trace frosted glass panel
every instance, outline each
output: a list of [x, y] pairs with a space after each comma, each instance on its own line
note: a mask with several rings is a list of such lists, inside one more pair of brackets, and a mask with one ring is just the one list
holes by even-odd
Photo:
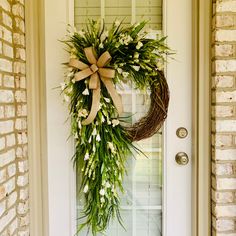
[[162, 231], [161, 227], [162, 223], [161, 211], [157, 210], [138, 210], [136, 213], [137, 217], [138, 215], [137, 219], [136, 236], [160, 236], [162, 235]]
[[162, 1], [160, 0], [136, 0], [136, 21], [148, 20], [148, 27], [154, 30], [161, 30], [162, 28]]
[[74, 19], [76, 28], [81, 28], [85, 27], [86, 23], [87, 23], [88, 19], [92, 19], [96, 20], [101, 18], [101, 6], [100, 1], [95, 0], [75, 0], [74, 7], [74, 14], [75, 18]]
[[147, 27], [156, 30], [162, 30], [162, 0], [134, 0], [136, 1], [128, 0], [75, 0], [75, 26], [78, 28], [84, 27], [88, 19], [95, 19], [104, 18], [108, 25], [115, 21], [117, 19], [124, 20], [124, 23], [129, 23], [133, 20], [134, 22], [138, 22], [144, 20], [148, 21]]
[[113, 1], [109, 0], [105, 0], [105, 20], [107, 24], [112, 24], [116, 19], [123, 20], [124, 18], [124, 23], [130, 23], [131, 21], [131, 14], [132, 8], [131, 1], [123, 0], [119, 0]]

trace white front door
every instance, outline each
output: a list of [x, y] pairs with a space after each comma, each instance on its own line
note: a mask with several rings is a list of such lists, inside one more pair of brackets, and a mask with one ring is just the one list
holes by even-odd
[[[112, 1], [104, 0], [98, 1], [84, 0], [80, 2], [84, 7], [87, 15], [91, 9], [91, 4], [96, 4], [95, 12], [109, 21], [116, 16], [129, 13], [127, 20], [134, 21], [146, 16], [150, 17], [150, 22], [167, 36], [167, 43], [176, 53], [174, 60], [170, 59], [166, 69], [166, 74], [170, 90], [170, 103], [168, 117], [162, 132], [154, 136], [149, 142], [144, 141], [141, 145], [151, 158], [147, 160], [140, 158], [130, 160], [129, 170], [131, 175], [126, 178], [127, 194], [124, 198], [130, 204], [123, 204], [123, 217], [127, 231], [122, 231], [116, 223], [108, 229], [108, 236], [190, 236], [192, 220], [191, 201], [191, 134], [192, 118], [191, 114], [192, 96], [192, 83], [191, 79], [192, 73], [192, 28], [191, 0], [166, 0], [159, 6], [160, 1], [155, 0], [141, 1], [137, 0], [121, 1]], [[46, 84], [47, 118], [47, 145], [48, 167], [47, 171], [48, 181], [48, 204], [49, 236], [70, 236], [74, 235], [76, 227], [77, 209], [79, 212], [79, 205], [77, 205], [75, 176], [70, 159], [73, 153], [73, 140], [67, 141], [70, 129], [69, 124], [65, 122], [68, 115], [67, 107], [63, 104], [59, 92], [53, 89], [63, 80], [63, 70], [61, 63], [66, 62], [68, 59], [62, 45], [58, 40], [63, 38], [67, 23], [74, 24], [74, 11], [79, 23], [81, 12], [77, 9], [79, 1], [74, 2], [70, 0], [44, 0], [45, 14], [45, 62]], [[127, 106], [132, 105], [132, 112], [143, 112], [145, 105], [142, 95], [136, 95], [133, 90], [132, 94], [127, 92], [123, 96]], [[185, 165], [178, 164], [176, 160], [176, 153], [189, 155], [189, 163]], [[189, 132], [186, 138], [177, 137], [177, 130], [182, 126]], [[122, 8], [116, 11], [112, 3]], [[180, 134], [184, 135], [184, 128]], [[105, 7], [109, 5], [109, 11]], [[158, 14], [154, 13], [158, 9]]]

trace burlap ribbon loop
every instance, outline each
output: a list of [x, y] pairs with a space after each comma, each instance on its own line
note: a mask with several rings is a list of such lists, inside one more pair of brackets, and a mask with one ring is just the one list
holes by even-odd
[[87, 47], [89, 48], [84, 48], [84, 52], [87, 59], [90, 64], [90, 66], [76, 59], [72, 58], [70, 59], [69, 66], [73, 67], [80, 70], [80, 71], [75, 74], [75, 81], [79, 81], [84, 79], [90, 77], [89, 84], [89, 89], [93, 90], [92, 104], [90, 112], [88, 116], [82, 123], [83, 125], [87, 125], [93, 122], [96, 117], [98, 111], [100, 106], [101, 89], [100, 78], [110, 95], [119, 115], [123, 112], [122, 100], [120, 96], [117, 92], [115, 88], [114, 84], [112, 80], [115, 76], [115, 70], [108, 68], [104, 67], [109, 63], [112, 58], [108, 51], [104, 52], [97, 60], [96, 55], [93, 47]]

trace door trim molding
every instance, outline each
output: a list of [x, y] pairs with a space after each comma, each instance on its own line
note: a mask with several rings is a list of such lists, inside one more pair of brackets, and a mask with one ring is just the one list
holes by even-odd
[[193, 0], [193, 79], [194, 83], [193, 90], [193, 154], [193, 205], [194, 206], [193, 213], [193, 236], [211, 236], [211, 161], [210, 163], [211, 157], [211, 128], [210, 124], [211, 112], [210, 84], [211, 72], [210, 74], [211, 66], [211, 62], [210, 57], [211, 53], [211, 20], [212, 4], [211, 0]]
[[48, 236], [48, 214], [47, 183], [47, 169], [46, 152], [47, 148], [46, 143], [46, 109], [44, 71], [44, 65], [43, 61], [44, 55], [44, 24], [43, 20], [44, 16], [43, 9], [43, 1], [37, 0], [32, 1], [25, 1], [25, 17], [26, 39], [26, 64], [27, 86], [27, 98], [28, 120], [28, 145], [29, 167], [29, 183], [30, 205], [30, 235], [39, 236]]
[[[27, 70], [28, 116], [29, 162], [30, 202], [30, 234], [36, 236], [48, 236], [49, 228], [48, 222], [47, 171], [47, 159], [46, 124], [45, 77], [45, 70], [43, 61], [44, 55], [44, 1], [36, 0], [34, 1], [26, 1], [25, 5], [26, 19], [26, 49], [27, 53], [26, 66]], [[195, 119], [193, 123], [193, 161], [193, 208], [193, 236], [210, 236], [211, 220], [210, 216], [211, 212], [210, 188], [211, 184], [210, 177], [210, 83], [210, 54], [211, 0], [193, 0], [193, 59], [194, 97], [193, 112]], [[69, 8], [72, 8], [72, 3]]]

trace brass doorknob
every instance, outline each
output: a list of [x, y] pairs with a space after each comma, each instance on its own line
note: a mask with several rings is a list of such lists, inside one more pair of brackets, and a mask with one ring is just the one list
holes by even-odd
[[180, 165], [187, 165], [189, 161], [188, 155], [184, 152], [180, 152], [176, 154], [175, 158], [176, 162]]

